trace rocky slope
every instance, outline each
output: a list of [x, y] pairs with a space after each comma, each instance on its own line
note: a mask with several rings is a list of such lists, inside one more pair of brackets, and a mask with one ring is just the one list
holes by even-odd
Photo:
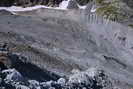
[[72, 10], [63, 10], [40, 8], [35, 10], [27, 11], [16, 11], [11, 13], [7, 11], [3, 10], [0, 11], [0, 43], [2, 44], [1, 49], [2, 53], [0, 56], [0, 67], [2, 68], [1, 73], [1, 87], [6, 87], [7, 89], [11, 89], [10, 86], [14, 89], [18, 87], [25, 87], [21, 89], [34, 89], [32, 87], [36, 86], [36, 89], [42, 88], [43, 89], [47, 88], [49, 89], [53, 88], [58, 89], [62, 88], [65, 89], [114, 89], [129, 89], [133, 87], [133, 52], [132, 48], [133, 36], [133, 32], [132, 28], [122, 25], [116, 22], [113, 22], [102, 17], [96, 15], [96, 13], [91, 13], [91, 4], [84, 10], [80, 10], [76, 9]]
[[[3, 88], [6, 89], [85, 89], [99, 89], [114, 88], [113, 81], [110, 79], [109, 79], [107, 75], [105, 75], [104, 71], [95, 69], [94, 68], [83, 72], [73, 72], [73, 74], [69, 77], [68, 78], [59, 76], [52, 73], [53, 72], [48, 72], [48, 71], [43, 69], [43, 70], [36, 66], [32, 64], [31, 64], [25, 60], [26, 58], [21, 56], [21, 55], [14, 54], [10, 52], [10, 53], [6, 50], [1, 50], [0, 54], [4, 54], [8, 56], [3, 56], [7, 58], [6, 61], [9, 60], [10, 60], [11, 63], [10, 66], [11, 69], [8, 69], [6, 64], [5, 64], [1, 61], [0, 66], [1, 70], [0, 71], [0, 88], [3, 89]], [[0, 60], [2, 60], [2, 56], [0, 56]]]

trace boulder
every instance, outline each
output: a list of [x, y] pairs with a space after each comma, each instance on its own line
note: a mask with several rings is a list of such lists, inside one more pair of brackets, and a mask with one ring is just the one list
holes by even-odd
[[6, 75], [5, 79], [4, 79], [6, 83], [11, 83], [9, 82], [15, 81], [13, 82], [23, 81], [23, 77], [17, 70], [13, 69], [7, 69], [9, 70], [4, 70], [1, 72], [5, 75]]
[[14, 88], [17, 89], [32, 89], [24, 85], [18, 85]]
[[29, 87], [32, 89], [41, 89], [39, 82], [35, 80], [28, 80], [29, 84]]

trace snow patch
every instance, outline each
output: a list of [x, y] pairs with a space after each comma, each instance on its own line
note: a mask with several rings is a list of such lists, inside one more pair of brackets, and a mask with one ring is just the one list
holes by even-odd
[[97, 9], [97, 7], [96, 9], [94, 5], [91, 10], [92, 13], [95, 13]]
[[83, 6], [79, 5], [77, 6], [81, 9], [84, 9], [88, 6], [85, 5]]
[[18, 11], [30, 11], [42, 8], [53, 9], [54, 9], [66, 10], [66, 8], [60, 7], [49, 7], [42, 5], [35, 5], [37, 6], [23, 8], [23, 7], [16, 6], [6, 7], [0, 7], [0, 10], [6, 10], [11, 12]]
[[65, 0], [61, 2], [59, 6], [60, 9], [67, 9], [68, 5], [71, 0]]
[[5, 70], [1, 72], [7, 75], [5, 79], [6, 82], [14, 81], [18, 81], [22, 80], [22, 76], [17, 70], [13, 69], [7, 69], [9, 70]]

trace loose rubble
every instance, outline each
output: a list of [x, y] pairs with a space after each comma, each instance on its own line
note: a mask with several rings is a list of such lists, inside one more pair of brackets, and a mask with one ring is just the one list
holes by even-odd
[[[17, 69], [13, 68], [8, 68], [6, 62], [3, 62], [2, 59], [0, 64], [4, 64], [2, 65], [6, 67], [4, 68], [3, 69], [0, 65], [0, 89], [105, 89], [107, 87], [110, 89], [112, 88], [111, 82], [108, 78], [104, 73], [104, 71], [94, 69], [90, 69], [84, 72], [76, 71], [78, 72], [73, 71], [73, 73], [69, 78], [65, 78], [61, 77], [59, 79], [55, 80], [45, 81], [43, 82], [35, 80], [31, 80], [28, 76], [23, 76]], [[6, 46], [5, 45], [4, 49], [2, 45], [2, 49], [5, 51], [1, 50], [1, 54], [6, 54], [0, 56], [5, 57], [5, 60], [3, 61], [11, 60], [10, 56], [15, 54], [12, 53], [9, 54], [9, 53]], [[19, 58], [23, 58], [21, 57], [19, 57], [21, 55], [15, 55]], [[16, 59], [16, 61], [19, 61], [19, 59]], [[37, 76], [39, 76], [38, 74]]]
[[113, 89], [112, 83], [109, 79], [104, 73], [103, 71], [99, 70], [98, 72], [98, 69], [96, 73], [93, 77], [88, 74], [90, 73], [84, 72], [79, 72], [78, 74], [74, 74], [67, 79], [63, 78], [61, 78], [56, 81], [50, 80], [52, 81], [41, 82], [34, 80], [30, 80], [23, 77], [17, 70], [13, 69], [8, 69], [0, 71], [1, 74], [0, 79], [0, 89], [4, 88], [7, 89]]

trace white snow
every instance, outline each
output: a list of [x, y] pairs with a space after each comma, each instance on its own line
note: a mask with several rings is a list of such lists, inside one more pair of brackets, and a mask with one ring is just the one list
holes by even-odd
[[61, 2], [59, 6], [60, 9], [67, 9], [67, 7], [69, 3], [71, 0], [65, 0]]
[[[50, 7], [43, 5], [38, 5], [31, 7], [27, 7], [25, 8], [18, 6], [4, 7], [0, 7], [0, 10], [6, 10], [11, 12], [18, 11], [30, 11], [42, 8], [56, 9], [63, 10], [67, 10], [67, 7], [69, 3], [71, 0], [66, 0], [62, 1], [59, 5], [59, 7]], [[87, 6], [82, 6], [78, 5], [80, 9], [85, 9], [86, 7]], [[96, 9], [92, 9], [92, 12], [96, 11], [94, 10]]]
[[43, 8], [56, 9], [66, 10], [67, 9], [61, 6], [62, 7], [50, 7], [42, 5], [35, 5], [37, 6], [23, 8], [23, 7], [16, 6], [6, 7], [0, 7], [0, 10], [6, 10], [11, 12], [16, 11], [29, 11], [38, 9]]
[[88, 6], [84, 5], [85, 6], [78, 5], [80, 9], [84, 9]]
[[96, 12], [97, 8], [96, 9], [94, 5], [91, 10], [92, 13]]
[[74, 73], [76, 74], [71, 75], [68, 82], [71, 83], [80, 83], [91, 84], [91, 81], [89, 81], [95, 77], [93, 76], [96, 76], [98, 72], [97, 68], [89, 68], [88, 70], [81, 72], [82, 71], [76, 72]]
[[0, 7], [0, 10], [4, 10], [2, 9], [9, 11], [29, 11], [41, 8], [49, 8], [51, 7], [47, 7], [42, 5], [38, 5], [36, 6], [31, 7], [27, 7], [25, 8], [16, 6], [6, 7]]

